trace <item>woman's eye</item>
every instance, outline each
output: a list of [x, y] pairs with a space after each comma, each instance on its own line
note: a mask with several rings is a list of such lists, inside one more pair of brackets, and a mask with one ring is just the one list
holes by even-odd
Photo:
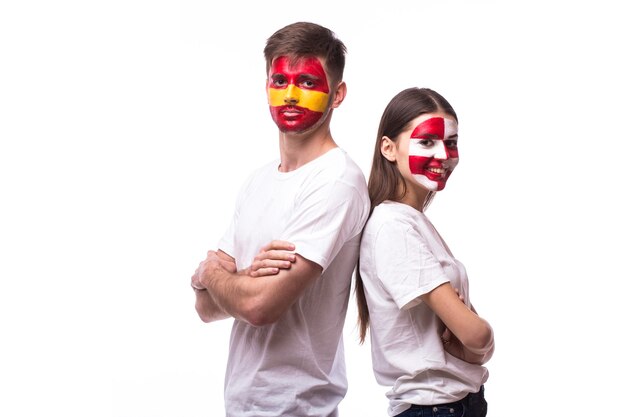
[[419, 139], [418, 144], [424, 147], [429, 147], [433, 145], [433, 141], [430, 139]]

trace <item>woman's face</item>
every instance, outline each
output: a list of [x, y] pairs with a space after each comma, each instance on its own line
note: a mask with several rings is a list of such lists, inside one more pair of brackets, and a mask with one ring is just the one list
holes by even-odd
[[401, 133], [396, 143], [397, 153], [396, 161], [401, 174], [409, 184], [415, 184], [429, 191], [439, 191], [444, 189], [447, 181], [459, 160], [457, 144], [458, 138], [458, 126], [453, 117], [444, 113], [428, 113], [415, 118], [410, 124], [410, 128]]

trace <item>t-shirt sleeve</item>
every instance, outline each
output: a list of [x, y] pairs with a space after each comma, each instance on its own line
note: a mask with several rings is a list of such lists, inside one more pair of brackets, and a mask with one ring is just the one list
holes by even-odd
[[237, 216], [237, 211], [235, 211], [233, 215], [229, 226], [224, 234], [221, 238], [218, 243], [218, 249], [224, 252], [234, 258], [235, 240], [235, 235], [234, 235]]
[[425, 239], [410, 224], [399, 222], [387, 222], [380, 227], [377, 234], [374, 249], [374, 254], [377, 273], [382, 285], [400, 309], [407, 309], [418, 305], [421, 301], [418, 297], [431, 291], [435, 288], [449, 280], [440, 264], [434, 256]]
[[367, 196], [354, 185], [338, 180], [324, 184], [312, 190], [304, 190], [303, 195], [299, 199], [293, 215], [280, 238], [293, 243], [296, 247], [296, 253], [319, 265], [325, 270], [347, 241], [358, 237], [365, 223], [369, 210]]

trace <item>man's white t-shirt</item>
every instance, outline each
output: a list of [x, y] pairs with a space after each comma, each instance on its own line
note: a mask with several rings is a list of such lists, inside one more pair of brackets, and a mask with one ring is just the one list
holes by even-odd
[[256, 171], [246, 182], [240, 192], [231, 226], [217, 246], [236, 259], [238, 270], [248, 267], [262, 246], [277, 238], [295, 244], [297, 254], [322, 266], [323, 274], [314, 281], [276, 323], [257, 328], [237, 319], [232, 329], [225, 385], [226, 416], [238, 417], [285, 416], [335, 416], [338, 404], [345, 395], [347, 389], [342, 334], [350, 292], [351, 279], [358, 255], [360, 234], [369, 214], [369, 201], [366, 182], [362, 172], [343, 150], [335, 148], [292, 172], [278, 172], [279, 162], [275, 161]]
[[444, 350], [441, 338], [445, 326], [438, 316], [418, 297], [449, 281], [463, 295], [466, 305], [470, 305], [468, 281], [464, 266], [453, 255], [428, 218], [421, 212], [406, 204], [385, 201], [375, 208], [363, 232], [360, 253], [360, 271], [364, 286], [370, 315], [370, 326], [372, 357], [375, 376], [380, 385], [391, 387], [387, 394], [390, 402], [388, 412], [393, 417], [409, 408], [411, 404], [426, 405], [444, 404], [462, 399], [469, 393], [477, 392], [489, 376], [486, 367], [465, 362], [449, 354]]

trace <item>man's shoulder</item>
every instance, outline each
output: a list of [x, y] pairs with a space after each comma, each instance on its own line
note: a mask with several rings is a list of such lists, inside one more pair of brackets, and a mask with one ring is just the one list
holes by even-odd
[[251, 176], [253, 176], [268, 172], [273, 172], [277, 171], [280, 164], [280, 160], [278, 159], [274, 159], [261, 165], [256, 166], [251, 172]]
[[367, 186], [363, 172], [361, 169], [348, 154], [345, 150], [338, 147], [333, 149], [326, 154], [320, 157], [320, 162], [319, 170], [325, 173], [324, 177], [329, 180], [339, 180], [358, 187]]
[[259, 178], [262, 178], [271, 175], [277, 171], [280, 161], [276, 159], [271, 161], [264, 164], [253, 167], [247, 176], [244, 184], [249, 184]]
[[269, 162], [263, 165], [254, 167], [243, 177], [243, 181], [238, 184], [238, 204], [241, 204], [253, 190], [257, 189], [267, 183], [271, 178], [273, 169], [271, 167], [276, 167], [278, 162], [276, 161]]

